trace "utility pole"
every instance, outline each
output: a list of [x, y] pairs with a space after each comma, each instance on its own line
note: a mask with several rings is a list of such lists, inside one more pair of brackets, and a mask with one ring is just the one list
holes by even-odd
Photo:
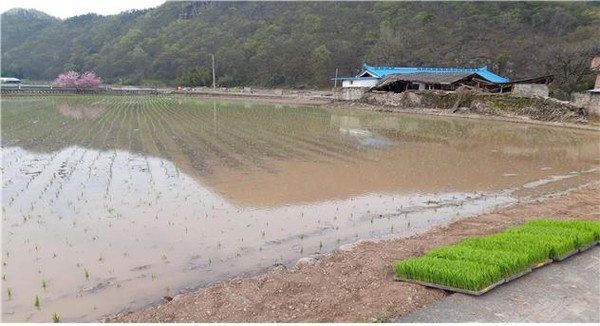
[[213, 86], [212, 84], [213, 89], [216, 89], [216, 85], [215, 72], [215, 63], [214, 54], [212, 54], [212, 70]]
[[338, 72], [338, 68], [336, 68], [335, 73], [334, 85], [334, 89], [337, 90], [337, 84]]

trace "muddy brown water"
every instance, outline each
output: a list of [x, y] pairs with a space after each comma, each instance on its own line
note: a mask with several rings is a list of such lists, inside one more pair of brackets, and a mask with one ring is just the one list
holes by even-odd
[[[298, 258], [326, 253], [359, 239], [404, 236], [527, 198], [540, 192], [572, 187], [598, 180], [600, 145], [598, 132], [509, 123], [264, 104], [198, 100], [173, 97], [75, 97], [27, 98], [2, 98], [2, 320], [9, 322], [49, 322], [56, 311], [63, 321], [94, 321], [108, 314], [139, 308], [170, 296], [236, 276], [255, 274], [277, 264], [292, 265]], [[40, 302], [39, 308], [34, 305], [36, 295]]]

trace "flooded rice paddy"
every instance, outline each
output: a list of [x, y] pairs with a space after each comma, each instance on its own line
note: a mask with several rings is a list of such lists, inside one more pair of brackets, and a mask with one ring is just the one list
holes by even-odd
[[51, 322], [53, 312], [61, 315], [61, 321], [94, 321], [105, 315], [144, 306], [168, 297], [238, 275], [251, 275], [277, 264], [292, 264], [300, 257], [326, 253], [359, 239], [407, 235], [512, 202], [545, 187], [563, 183], [571, 187], [598, 179], [600, 144], [597, 132], [508, 123], [290, 106], [210, 101], [173, 97], [68, 97], [30, 98], [2, 98], [2, 321]]

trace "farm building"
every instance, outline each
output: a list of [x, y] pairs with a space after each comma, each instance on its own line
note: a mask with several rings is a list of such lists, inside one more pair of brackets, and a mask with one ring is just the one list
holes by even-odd
[[388, 91], [393, 92], [437, 90], [455, 91], [460, 85], [481, 90], [487, 92], [501, 93], [508, 92], [513, 92], [517, 95], [529, 96], [533, 95], [544, 96], [549, 95], [547, 86], [552, 80], [553, 76], [546, 76], [530, 79], [513, 81], [489, 71], [487, 67], [471, 68], [441, 68], [419, 67], [377, 67], [364, 64], [362, 72], [354, 77], [338, 78], [331, 79], [342, 81], [343, 92], [347, 95], [345, 99], [355, 99], [366, 90]]
[[17, 84], [21, 83], [20, 79], [12, 77], [0, 77], [0, 83], [3, 84]]
[[592, 59], [590, 68], [592, 72], [596, 74], [595, 84], [593, 89], [584, 92], [576, 93], [572, 94], [572, 101], [577, 105], [586, 109], [590, 114], [600, 118], [600, 56], [599, 56]]
[[377, 67], [364, 64], [363, 71], [354, 77], [338, 78], [336, 79], [342, 81], [342, 88], [350, 87], [373, 88], [385, 80], [387, 86], [393, 83], [391, 80], [406, 82], [410, 82], [415, 85], [411, 85], [406, 89], [420, 89], [420, 90], [437, 88], [442, 90], [442, 84], [455, 83], [462, 80], [467, 77], [473, 76], [487, 83], [505, 83], [510, 81], [508, 79], [497, 75], [487, 69], [487, 67], [473, 68], [441, 68], [419, 67]]

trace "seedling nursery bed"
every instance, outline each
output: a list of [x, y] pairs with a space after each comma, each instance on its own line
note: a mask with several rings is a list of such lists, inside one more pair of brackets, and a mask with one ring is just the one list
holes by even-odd
[[430, 251], [424, 256], [397, 261], [392, 264], [396, 280], [414, 283], [444, 290], [478, 296], [488, 292], [496, 287], [513, 280], [555, 261], [561, 261], [600, 243], [600, 221], [572, 220], [534, 219], [523, 225], [510, 228], [502, 232], [482, 237], [472, 237], [454, 245], [436, 248]]

